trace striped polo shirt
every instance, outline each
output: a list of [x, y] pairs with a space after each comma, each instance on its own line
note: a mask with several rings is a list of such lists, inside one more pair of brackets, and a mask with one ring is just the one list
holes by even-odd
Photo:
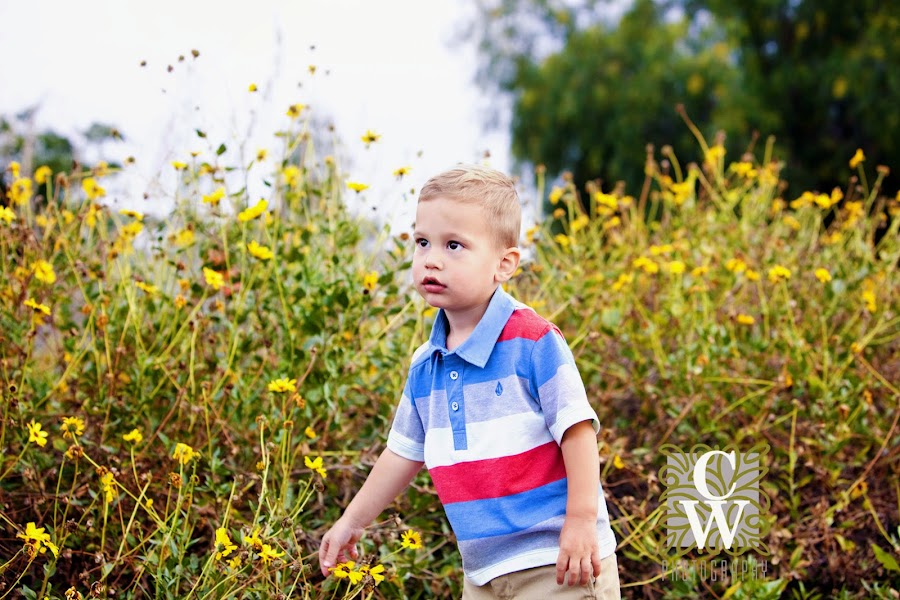
[[[573, 357], [559, 329], [498, 287], [482, 319], [467, 340], [451, 352], [445, 346], [449, 325], [442, 309], [438, 312], [429, 341], [416, 351], [386, 445], [396, 454], [426, 464], [459, 544], [465, 575], [479, 586], [500, 575], [556, 563], [567, 500], [567, 479], [560, 445], [564, 432], [572, 425], [589, 419], [597, 432], [600, 423], [589, 403]], [[601, 559], [613, 554], [616, 544], [601, 488], [596, 526]]]

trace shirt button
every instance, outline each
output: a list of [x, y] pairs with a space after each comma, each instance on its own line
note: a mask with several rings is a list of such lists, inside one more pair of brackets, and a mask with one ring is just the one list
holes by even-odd
[[459, 406], [458, 402], [455, 401], [451, 403], [451, 407], [453, 411], [457, 411], [459, 410]]
[[458, 372], [456, 371], [451, 371], [449, 375], [452, 380], [456, 380], [458, 377]]

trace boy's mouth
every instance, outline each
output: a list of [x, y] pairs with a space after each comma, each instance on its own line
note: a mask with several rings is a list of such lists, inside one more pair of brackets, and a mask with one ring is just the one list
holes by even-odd
[[447, 287], [435, 278], [431, 277], [425, 277], [422, 281], [422, 285], [425, 290], [432, 293], [441, 291]]

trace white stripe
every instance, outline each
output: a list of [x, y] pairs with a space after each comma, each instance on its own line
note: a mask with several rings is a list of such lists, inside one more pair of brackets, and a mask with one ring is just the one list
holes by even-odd
[[502, 417], [488, 421], [467, 424], [467, 450], [454, 450], [453, 433], [451, 427], [435, 428], [426, 432], [425, 449], [425, 461], [428, 468], [451, 465], [458, 463], [516, 455], [554, 440], [541, 414], [526, 412]]

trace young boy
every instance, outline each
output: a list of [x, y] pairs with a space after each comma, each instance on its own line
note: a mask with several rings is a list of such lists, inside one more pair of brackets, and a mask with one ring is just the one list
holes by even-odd
[[497, 171], [477, 166], [461, 166], [431, 178], [419, 193], [414, 238], [413, 278], [416, 290], [430, 305], [439, 308], [429, 341], [414, 352], [405, 388], [383, 453], [360, 490], [324, 538], [318, 555], [324, 576], [338, 563], [358, 557], [356, 546], [366, 527], [402, 492], [425, 463], [459, 544], [465, 576], [463, 598], [620, 598], [614, 538], [600, 484], [596, 435], [600, 423], [589, 404], [571, 352], [558, 329], [500, 288], [518, 269], [521, 210], [513, 181]]

